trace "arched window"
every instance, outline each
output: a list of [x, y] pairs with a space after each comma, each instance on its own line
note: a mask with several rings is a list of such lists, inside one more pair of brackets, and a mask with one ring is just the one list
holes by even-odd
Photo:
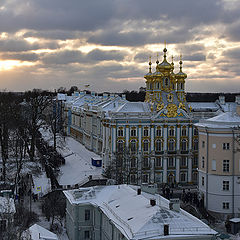
[[145, 128], [143, 132], [143, 136], [146, 137], [148, 136], [149, 132], [147, 128]]
[[159, 137], [162, 135], [162, 131], [161, 128], [158, 128], [156, 131], [156, 136]]
[[118, 136], [123, 136], [123, 130], [124, 129], [120, 128], [118, 130]]
[[193, 149], [196, 150], [198, 150], [198, 139], [194, 139], [193, 145]]
[[131, 128], [130, 135], [131, 137], [135, 137], [136, 135], [136, 129], [135, 128]]
[[186, 136], [187, 134], [186, 128], [187, 127], [183, 126], [181, 132], [181, 134], [182, 136]]
[[175, 149], [175, 140], [174, 139], [170, 139], [169, 142], [169, 151], [174, 151]]
[[180, 182], [186, 182], [186, 174], [187, 173], [184, 172], [180, 173]]
[[158, 152], [162, 151], [162, 141], [158, 139], [156, 142], [156, 151]]
[[187, 149], [187, 140], [185, 139], [184, 138], [181, 142], [181, 149], [182, 151], [186, 151]]
[[148, 140], [144, 140], [143, 143], [143, 151], [146, 152], [149, 150], [149, 144]]
[[137, 149], [137, 147], [136, 140], [132, 140], [130, 143], [130, 149], [132, 153], [135, 153]]
[[119, 140], [117, 143], [117, 150], [118, 152], [122, 152], [124, 147], [124, 144], [122, 140]]
[[174, 127], [170, 127], [169, 132], [169, 136], [175, 136], [175, 132]]

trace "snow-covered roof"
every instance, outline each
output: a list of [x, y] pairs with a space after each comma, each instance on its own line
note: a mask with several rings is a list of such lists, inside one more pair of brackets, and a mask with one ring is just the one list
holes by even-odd
[[33, 225], [29, 228], [27, 232], [31, 235], [31, 240], [58, 240], [59, 238], [58, 239], [57, 235], [42, 227], [37, 224], [35, 224]]
[[196, 111], [201, 111], [199, 110], [203, 111], [204, 109], [208, 110], [217, 111], [219, 108], [215, 102], [191, 102], [187, 103], [192, 107], [192, 109]]
[[215, 117], [204, 120], [200, 120], [199, 123], [194, 124], [199, 127], [217, 128], [226, 128], [239, 127], [240, 125], [240, 115], [239, 115], [235, 112], [231, 111], [233, 112], [228, 112], [222, 113]]
[[60, 93], [58, 93], [57, 96], [57, 100], [66, 100], [66, 94]]
[[65, 165], [60, 166], [60, 173], [58, 179], [59, 184], [62, 185], [73, 185], [78, 184], [85, 180], [88, 176], [92, 175], [92, 176], [96, 175], [100, 177], [101, 179], [102, 169], [103, 168], [99, 167], [92, 166], [91, 160], [92, 158], [97, 159], [101, 159], [100, 156], [88, 150], [81, 144], [72, 138], [67, 136], [66, 141], [66, 147], [60, 148], [58, 148], [58, 152], [62, 154], [62, 155], [65, 159]]
[[11, 214], [16, 212], [15, 206], [14, 199], [6, 197], [0, 197], [0, 214]]
[[149, 104], [145, 102], [127, 102], [121, 106], [115, 110], [117, 111], [115, 112], [123, 112], [127, 113], [132, 112], [150, 112]]
[[[190, 235], [213, 235], [217, 233], [204, 223], [195, 217], [183, 210], [182, 209], [178, 212], [169, 209], [169, 201], [159, 195], [146, 194], [142, 192], [140, 195], [137, 194], [136, 187], [128, 185], [114, 185], [110, 186], [99, 186], [88, 188], [83, 188], [63, 192], [71, 204], [91, 204], [100, 208], [112, 222], [127, 239], [154, 239], [154, 237], [164, 237], [164, 225], [169, 224], [169, 238], [179, 237], [179, 235], [185, 236]], [[154, 206], [150, 205], [150, 199], [155, 198], [157, 204]]]

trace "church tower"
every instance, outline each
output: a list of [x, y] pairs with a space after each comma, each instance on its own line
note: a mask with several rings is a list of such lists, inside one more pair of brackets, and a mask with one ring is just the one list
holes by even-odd
[[189, 109], [187, 104], [185, 94], [185, 80], [188, 76], [182, 72], [182, 57], [180, 57], [180, 70], [176, 75], [174, 72], [174, 68], [173, 57], [172, 59], [172, 63], [167, 62], [167, 51], [166, 46], [163, 51], [163, 60], [160, 64], [158, 58], [156, 64], [156, 71], [152, 74], [152, 63], [150, 58], [149, 65], [149, 71], [144, 77], [146, 80], [146, 93], [145, 102], [151, 103], [151, 111], [161, 112], [161, 116], [170, 118], [180, 116], [184, 116], [184, 113], [188, 113]]

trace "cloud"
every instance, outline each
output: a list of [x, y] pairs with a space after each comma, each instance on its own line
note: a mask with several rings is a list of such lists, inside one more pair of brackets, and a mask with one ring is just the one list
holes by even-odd
[[3, 39], [5, 40], [0, 40], [0, 51], [5, 52], [20, 52], [24, 51], [33, 50], [39, 49], [40, 46], [36, 43], [32, 44], [24, 40], [20, 39]]
[[34, 62], [32, 61], [37, 61], [39, 58], [38, 54], [34, 53], [5, 53], [1, 55], [0, 58], [4, 60], [16, 60], [25, 61], [29, 61]]

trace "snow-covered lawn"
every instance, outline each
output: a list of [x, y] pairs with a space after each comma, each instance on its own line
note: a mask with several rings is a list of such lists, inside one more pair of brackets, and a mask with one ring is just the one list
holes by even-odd
[[100, 156], [88, 150], [81, 144], [72, 138], [70, 137], [66, 137], [65, 140], [66, 145], [62, 148], [58, 148], [59, 154], [60, 152], [65, 159], [65, 165], [60, 166], [60, 174], [58, 178], [59, 184], [62, 185], [73, 185], [81, 183], [87, 179], [89, 175], [95, 176], [99, 176], [100, 177], [102, 173], [102, 169], [103, 168], [99, 167], [92, 166], [91, 160], [92, 158], [96, 159], [100, 159]]
[[[61, 135], [57, 135], [57, 150], [65, 159], [65, 165], [61, 165], [58, 180], [59, 184], [66, 187], [68, 185], [74, 186], [75, 184], [79, 184], [79, 185], [83, 184], [88, 181], [88, 178], [90, 175], [94, 178], [98, 178], [98, 179], [102, 178], [102, 168], [98, 167], [92, 166], [92, 158], [97, 159], [101, 159], [101, 157], [95, 153], [88, 150], [80, 143], [71, 137], [62, 137]], [[40, 131], [44, 140], [48, 142], [50, 146], [53, 145], [53, 136], [49, 127], [42, 127]]]

